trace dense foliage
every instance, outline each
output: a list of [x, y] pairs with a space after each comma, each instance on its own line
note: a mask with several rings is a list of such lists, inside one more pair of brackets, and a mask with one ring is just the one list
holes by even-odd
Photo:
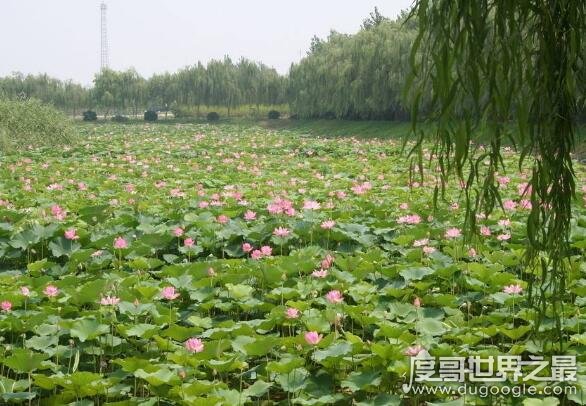
[[73, 134], [70, 122], [60, 111], [35, 99], [13, 101], [0, 99], [0, 153], [15, 149], [24, 149], [33, 146], [47, 145], [68, 144], [73, 141]]
[[309, 117], [361, 119], [380, 119], [403, 120], [408, 119], [407, 110], [402, 102], [402, 94], [405, 82], [410, 72], [409, 54], [416, 33], [411, 22], [404, 25], [404, 16], [392, 22], [376, 14], [371, 18], [366, 20], [361, 31], [354, 35], [343, 34], [332, 32], [326, 40], [314, 38], [307, 56], [297, 64], [292, 65], [289, 76], [289, 101], [291, 105], [291, 111], [302, 117]]
[[[558, 405], [556, 398], [538, 399], [405, 394], [400, 387], [409, 377], [410, 357], [425, 351], [437, 356], [544, 355], [553, 344], [531, 334], [535, 312], [525, 305], [532, 288], [522, 281], [530, 270], [521, 266], [529, 205], [522, 193], [530, 173], [516, 166], [517, 155], [509, 149], [502, 151], [507, 174], [499, 182], [506, 208], [482, 219], [482, 238], [472, 246], [462, 244], [461, 187], [456, 182], [446, 190], [450, 205], [433, 211], [431, 189], [438, 176], [435, 166], [425, 170], [422, 183], [412, 182], [404, 168], [400, 142], [389, 140], [326, 139], [302, 137], [306, 133], [232, 125], [178, 125], [171, 129], [148, 124], [83, 126], [83, 142], [71, 148], [34, 149], [4, 157], [0, 166], [0, 370], [0, 402], [24, 402], [33, 397], [33, 404], [133, 404], [235, 405], [254, 404], [418, 405], [435, 400], [461, 406], [473, 404]], [[571, 241], [574, 250], [565, 288], [579, 299], [564, 308], [563, 334], [569, 339], [568, 353], [577, 355], [579, 366], [585, 362], [586, 266], [583, 261], [586, 245], [586, 173], [582, 168]], [[579, 369], [576, 394], [558, 398], [584, 404], [584, 374]], [[509, 377], [499, 386], [520, 386]], [[556, 328], [554, 324], [543, 324], [543, 334]], [[534, 382], [540, 390], [555, 383]]]
[[147, 121], [157, 121], [158, 117], [158, 115], [156, 111], [149, 110], [144, 113], [144, 120]]
[[[581, 0], [537, 0], [523, 1], [489, 0], [471, 3], [465, 0], [418, 0], [412, 14], [418, 20], [419, 32], [413, 54], [416, 90], [413, 94], [413, 113], [420, 111], [426, 94], [432, 94], [429, 117], [437, 129], [430, 135], [423, 131], [418, 132], [419, 142], [433, 137], [441, 175], [437, 190], [442, 189], [450, 176], [455, 175], [465, 187], [467, 229], [474, 232], [478, 213], [488, 213], [502, 205], [497, 175], [503, 169], [501, 145], [510, 141], [520, 152], [520, 164], [527, 160], [532, 164], [525, 194], [532, 205], [527, 224], [527, 268], [534, 270], [527, 280], [540, 286], [535, 308], [540, 309], [537, 321], [547, 323], [554, 322], [558, 328], [558, 344], [563, 347], [561, 327], [563, 302], [573, 299], [573, 295], [566, 290], [566, 279], [573, 252], [570, 245], [572, 211], [576, 182], [572, 155], [576, 139], [578, 111], [583, 103], [583, 82], [586, 63], [586, 45], [582, 42], [586, 35], [586, 3]], [[480, 131], [487, 138], [488, 148], [480, 150], [471, 140]], [[413, 124], [416, 132], [419, 115], [413, 114]], [[416, 161], [421, 162], [422, 153], [420, 148]]]
[[87, 109], [92, 107], [91, 95], [88, 89], [71, 81], [63, 81], [50, 77], [46, 74], [34, 75], [24, 75], [20, 73], [16, 73], [6, 77], [0, 77], [0, 98], [4, 98], [15, 100], [30, 98], [34, 98], [43, 101], [71, 114], [76, 115], [80, 113], [84, 108]]
[[218, 121], [220, 117], [218, 113], [211, 111], [213, 112], [209, 112], [206, 117], [207, 117], [207, 120], [211, 122]]
[[96, 112], [91, 110], [87, 110], [82, 113], [82, 117], [83, 121], [96, 121], [97, 119], [97, 114]]
[[239, 106], [279, 105], [286, 103], [286, 92], [287, 80], [273, 69], [263, 64], [242, 59], [236, 63], [227, 57], [222, 60], [212, 60], [206, 66], [200, 63], [185, 68], [173, 73], [157, 74], [148, 79], [143, 78], [134, 70], [123, 71], [103, 70], [94, 77], [93, 87], [87, 88], [50, 78], [45, 75], [34, 76], [17, 74], [0, 79], [0, 96], [13, 99], [23, 96], [34, 97], [51, 102], [57, 107], [74, 114], [84, 108], [98, 109], [107, 118], [112, 112], [138, 115], [139, 111], [150, 109], [159, 111], [177, 109], [197, 114], [202, 106], [221, 106], [226, 108], [228, 115]]
[[128, 120], [130, 119], [126, 116], [120, 115], [116, 115], [112, 117], [112, 121], [115, 122], [122, 123], [130, 121]]

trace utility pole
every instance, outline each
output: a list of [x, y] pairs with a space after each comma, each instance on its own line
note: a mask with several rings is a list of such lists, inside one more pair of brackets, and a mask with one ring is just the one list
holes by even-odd
[[107, 69], [109, 65], [108, 47], [107, 30], [107, 22], [106, 18], [107, 6], [103, 1], [100, 5], [101, 17], [101, 45], [100, 66], [101, 70]]

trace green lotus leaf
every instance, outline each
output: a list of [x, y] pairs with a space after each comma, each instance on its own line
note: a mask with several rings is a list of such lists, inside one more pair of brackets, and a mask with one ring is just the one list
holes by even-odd
[[78, 339], [82, 342], [89, 340], [94, 339], [103, 334], [107, 333], [111, 329], [107, 324], [102, 324], [95, 319], [84, 318], [86, 319], [79, 319], [73, 322], [70, 331], [70, 336]]
[[434, 269], [427, 267], [417, 267], [413, 268], [408, 268], [403, 270], [399, 272], [404, 279], [407, 284], [412, 281], [416, 281], [421, 280], [427, 276], [432, 274], [436, 271]]
[[362, 390], [368, 387], [380, 385], [381, 381], [381, 371], [356, 371], [349, 374], [346, 379], [341, 382], [341, 386], [348, 389], [353, 392], [358, 392], [356, 391]]
[[12, 355], [4, 359], [2, 362], [6, 367], [10, 368], [15, 371], [22, 373], [30, 373], [40, 368], [43, 361], [47, 359], [49, 355], [41, 354], [37, 353], [27, 349], [18, 348], [13, 351]]
[[64, 256], [70, 256], [81, 248], [81, 244], [75, 241], [67, 239], [63, 237], [60, 237], [49, 243], [49, 248], [54, 256], [58, 258]]
[[435, 319], [429, 318], [425, 318], [420, 320], [416, 323], [416, 327], [420, 334], [424, 335], [439, 336], [443, 334], [449, 330], [446, 327], [442, 322]]
[[275, 379], [275, 382], [280, 385], [283, 390], [290, 393], [297, 392], [305, 388], [308, 383], [306, 378], [309, 376], [309, 372], [304, 368], [296, 368], [287, 373], [279, 373]]

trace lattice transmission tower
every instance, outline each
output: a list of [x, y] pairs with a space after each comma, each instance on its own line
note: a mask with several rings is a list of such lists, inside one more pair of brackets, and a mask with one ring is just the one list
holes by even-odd
[[100, 5], [101, 17], [101, 49], [100, 66], [101, 70], [108, 68], [109, 64], [108, 48], [107, 27], [107, 19], [106, 21], [107, 13], [107, 6], [103, 1]]

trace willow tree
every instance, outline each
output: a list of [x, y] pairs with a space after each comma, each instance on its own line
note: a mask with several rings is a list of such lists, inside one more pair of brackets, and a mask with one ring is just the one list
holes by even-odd
[[[437, 125], [432, 133], [441, 171], [438, 191], [442, 190], [452, 174], [465, 182], [466, 209], [466, 229], [470, 232], [476, 229], [475, 221], [477, 212], [489, 213], [501, 204], [494, 174], [505, 169], [500, 150], [504, 142], [512, 143], [520, 153], [519, 167], [528, 164], [531, 168], [530, 180], [532, 208], [527, 221], [527, 260], [524, 275], [528, 280], [530, 301], [535, 307], [535, 325], [538, 329], [546, 320], [554, 325], [562, 343], [563, 303], [573, 298], [566, 288], [572, 273], [570, 237], [575, 181], [571, 154], [575, 140], [577, 109], [582, 94], [579, 88], [585, 60], [582, 39], [586, 33], [585, 1], [580, 0], [417, 0], [411, 14], [418, 27], [418, 36], [411, 51], [415, 79], [411, 85], [413, 121], [418, 140], [416, 150], [421, 151], [421, 142], [428, 136], [417, 123], [417, 112], [425, 111]], [[470, 142], [471, 135], [480, 131], [489, 139], [485, 150]]]

